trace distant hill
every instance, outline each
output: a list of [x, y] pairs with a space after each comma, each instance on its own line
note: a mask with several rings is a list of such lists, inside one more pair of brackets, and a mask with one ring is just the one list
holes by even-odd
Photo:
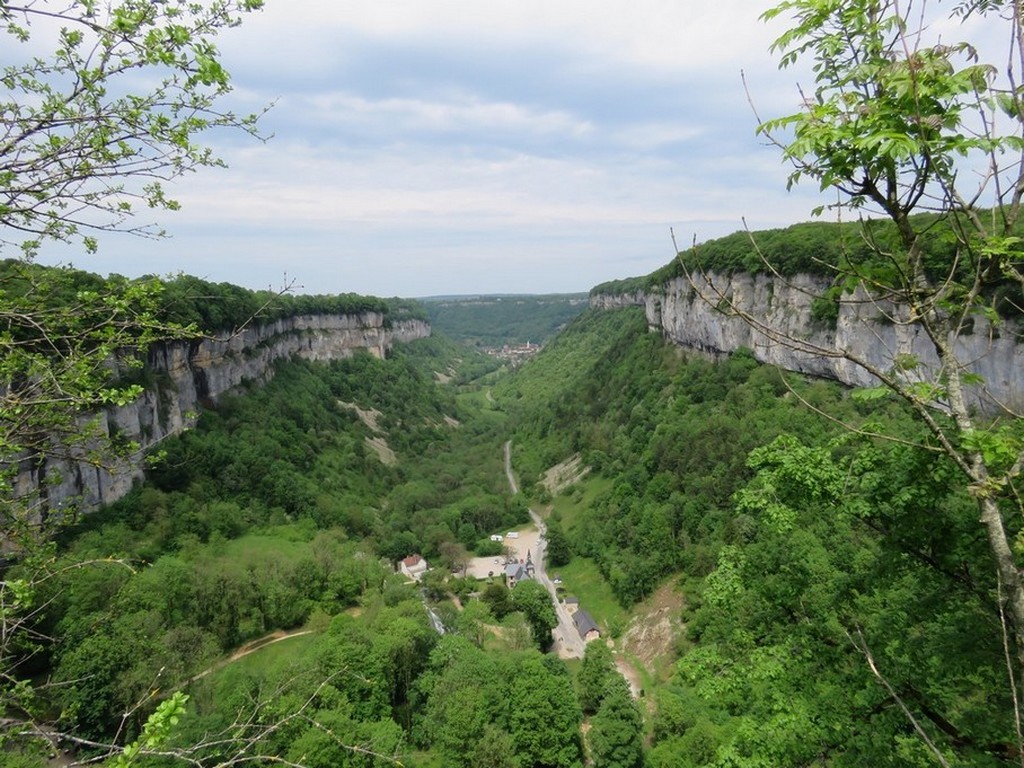
[[501, 347], [507, 344], [544, 343], [588, 306], [588, 293], [571, 294], [527, 295], [486, 295], [429, 297], [417, 299], [425, 306], [432, 328], [455, 340], [479, 347]]

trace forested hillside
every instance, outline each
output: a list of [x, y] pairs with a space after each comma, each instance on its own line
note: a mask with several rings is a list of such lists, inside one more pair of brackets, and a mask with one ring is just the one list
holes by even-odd
[[[648, 693], [652, 744], [646, 759], [651, 766], [746, 765], [927, 765], [931, 757], [921, 733], [952, 757], [953, 764], [999, 765], [1013, 762], [1012, 690], [1007, 680], [999, 620], [986, 598], [996, 587], [984, 538], [978, 535], [970, 496], [955, 483], [956, 467], [937, 453], [917, 450], [930, 438], [895, 402], [855, 399], [834, 384], [806, 380], [758, 365], [744, 353], [716, 363], [672, 349], [645, 331], [638, 309], [582, 318], [522, 372], [495, 389], [509, 409], [524, 478], [535, 481], [552, 462], [579, 451], [592, 472], [556, 501], [552, 525], [563, 530], [573, 560], [590, 561], [625, 607], [648, 597], [666, 578], [676, 581], [686, 603], [678, 662]], [[880, 433], [902, 435], [900, 441], [878, 438]]]
[[587, 294], [551, 294], [538, 296], [528, 295], [455, 297], [433, 297], [422, 300], [432, 327], [452, 339], [472, 346], [499, 348], [506, 344], [543, 343], [555, 335], [573, 318], [587, 307]]
[[[438, 337], [399, 347], [387, 361], [364, 354], [330, 364], [287, 363], [267, 385], [240, 392], [203, 414], [195, 431], [166, 441], [144, 487], [64, 532], [58, 558], [40, 594], [46, 610], [36, 618], [38, 631], [54, 639], [21, 660], [19, 669], [45, 675], [54, 684], [37, 689], [33, 705], [61, 713], [59, 726], [102, 744], [120, 734], [132, 738], [158, 703], [177, 690], [192, 700], [168, 750], [194, 750], [205, 761], [244, 744], [232, 721], [243, 711], [263, 724], [251, 749], [307, 765], [485, 765], [519, 758], [539, 764], [574, 765], [581, 759], [579, 712], [565, 666], [535, 649], [526, 589], [510, 593], [498, 580], [487, 603], [479, 598], [484, 585], [449, 576], [475, 549], [491, 552], [489, 534], [527, 522], [525, 504], [508, 494], [501, 449], [503, 415], [487, 406], [481, 391], [459, 392], [460, 370], [480, 367], [477, 354]], [[470, 731], [462, 705], [449, 709], [451, 686], [480, 686], [473, 669], [488, 667], [494, 703], [528, 683], [534, 703], [526, 714], [488, 705]], [[424, 607], [422, 591], [394, 572], [397, 560], [419, 553], [436, 567], [424, 582], [436, 605], [434, 618], [462, 637], [440, 638]], [[218, 672], [226, 657], [250, 641], [265, 641], [288, 637], [259, 655], [281, 657], [280, 665], [239, 661]], [[12, 758], [27, 766], [43, 765], [16, 739]], [[461, 594], [463, 611], [442, 598]], [[91, 760], [94, 750], [81, 747], [78, 757]]]
[[[459, 372], [478, 365], [473, 353], [438, 336], [398, 347], [387, 361], [363, 355], [329, 364], [283, 363], [270, 383], [225, 400], [187, 434], [167, 442], [144, 487], [65, 532], [35, 629], [47, 639], [19, 668], [49, 681], [31, 705], [60, 714], [62, 727], [99, 743], [135, 735], [160, 701], [181, 710], [165, 748], [192, 751], [205, 763], [241, 747], [238, 717], [253, 718], [250, 751], [310, 766], [582, 766], [588, 754], [598, 766], [917, 765], [929, 762], [918, 728], [961, 765], [1012, 765], [1013, 725], [999, 627], [984, 598], [995, 586], [963, 492], [947, 481], [954, 469], [939, 456], [914, 450], [922, 432], [894, 403], [853, 398], [838, 385], [786, 375], [741, 353], [717, 362], [678, 350], [648, 331], [640, 310], [584, 313], [536, 358], [515, 373], [468, 382]], [[552, 617], [531, 590], [460, 575], [468, 556], [493, 552], [489, 535], [527, 523], [525, 502], [508, 494], [500, 446], [513, 440], [513, 463], [533, 507], [547, 516], [550, 563], [562, 569], [567, 594], [580, 594], [604, 632], [580, 664], [541, 651]], [[659, 646], [657, 658], [641, 658], [633, 637], [653, 595], [670, 594], [683, 606], [658, 619], [675, 627], [673, 642]], [[576, 453], [587, 472], [552, 494], [544, 471]], [[416, 552], [434, 565], [419, 589], [395, 573], [395, 562]], [[20, 767], [41, 768], [45, 764], [19, 739], [6, 752]], [[635, 705], [613, 663], [630, 665], [643, 682]], [[883, 427], [901, 431], [903, 443], [873, 437]], [[252, 641], [265, 646], [231, 662]], [[439, 636], [423, 601], [447, 632]]]
[[[0, 27], [26, 48], [5, 67], [2, 240], [20, 256], [0, 266], [0, 764], [14, 768], [97, 765], [118, 768], [285, 766], [292, 768], [683, 768], [1024, 766], [1024, 418], [995, 385], [1018, 377], [1024, 281], [1024, 91], [1017, 85], [1024, 46], [1021, 4], [990, 0], [914, 4], [865, 0], [781, 0], [761, 17], [786, 24], [771, 48], [782, 64], [814, 72], [789, 115], [771, 116], [755, 130], [792, 168], [788, 184], [811, 180], [840, 220], [729, 236], [685, 251], [654, 275], [598, 286], [596, 293], [657, 294], [648, 307], [662, 314], [666, 280], [694, 306], [757, 330], [750, 347], [777, 346], [857, 370], [859, 390], [763, 366], [741, 345], [673, 347], [638, 308], [584, 312], [574, 298], [435, 304], [430, 314], [454, 335], [374, 345], [375, 353], [281, 360], [222, 398], [196, 397], [196, 427], [155, 438], [144, 480], [115, 503], [86, 516], [48, 496], [62, 478], [44, 478], [27, 494], [20, 473], [74, 450], [73, 462], [109, 468], [139, 448], [121, 427], [99, 429], [91, 415], [126, 405], [158, 378], [142, 364], [153, 344], [300, 314], [374, 313], [382, 323], [424, 315], [418, 304], [358, 296], [291, 297], [189, 278], [132, 280], [37, 266], [45, 244], [74, 243], [91, 256], [102, 233], [162, 234], [134, 213], [180, 207], [160, 183], [223, 161], [200, 134], [224, 126], [258, 136], [258, 115], [237, 115], [220, 102], [232, 89], [213, 38], [263, 5], [262, 1], [0, 5]], [[474, 347], [535, 337], [553, 339], [516, 371], [499, 367]], [[776, 297], [776, 285], [814, 294], [802, 312], [790, 302], [755, 313], [739, 294], [753, 286]], [[871, 351], [835, 343], [844, 322], [875, 336]], [[1000, 341], [1010, 365], [996, 378], [975, 369]], [[986, 62], [993, 39], [1007, 47]]]
[[[381, 313], [400, 318], [426, 319], [426, 310], [416, 301], [349, 294], [326, 295], [292, 294], [287, 285], [278, 290], [251, 290], [229, 283], [214, 283], [189, 275], [179, 275], [164, 279], [154, 276], [131, 280], [119, 275], [104, 276], [71, 267], [47, 267], [15, 259], [5, 259], [0, 262], [0, 282], [8, 299], [23, 301], [26, 305], [55, 312], [60, 310], [66, 313], [88, 300], [105, 299], [95, 308], [105, 307], [109, 312], [112, 300], [124, 301], [139, 320], [162, 324], [177, 332], [184, 328], [206, 333], [226, 333], [254, 322], [266, 323], [285, 317], [299, 315]], [[131, 288], [145, 287], [145, 291], [132, 293]]]

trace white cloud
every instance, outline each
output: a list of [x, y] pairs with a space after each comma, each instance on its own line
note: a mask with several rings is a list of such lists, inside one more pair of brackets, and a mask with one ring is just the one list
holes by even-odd
[[187, 176], [171, 192], [185, 208], [162, 221], [176, 237], [160, 245], [120, 239], [104, 242], [96, 268], [124, 273], [185, 271], [255, 287], [274, 284], [286, 270], [311, 292], [356, 291], [387, 295], [423, 295], [452, 292], [585, 290], [597, 282], [651, 271], [671, 258], [668, 228], [674, 226], [684, 243], [740, 229], [743, 215], [770, 226], [806, 218], [808, 189], [785, 195], [786, 169], [756, 139], [739, 72], [745, 69], [768, 114], [795, 103], [794, 74], [778, 75], [767, 49], [773, 32], [757, 20], [761, 2], [721, 0], [713, 5], [661, 0], [517, 0], [377, 0], [268, 0], [267, 10], [225, 35], [221, 44], [236, 86], [235, 103], [246, 112], [277, 98], [264, 126], [276, 136], [266, 144], [241, 141], [238, 136], [217, 138], [229, 168]]
[[392, 0], [388, 2], [339, 2], [335, 0], [271, 0], [259, 21], [260, 34], [272, 35], [279, 41], [287, 40], [289, 30], [302, 30], [295, 35], [304, 42], [327, 39], [336, 29], [380, 40], [413, 43], [428, 41], [443, 45], [472, 43], [479, 47], [541, 45], [576, 50], [587, 56], [594, 56], [671, 71], [715, 70], [740, 60], [763, 61], [775, 27], [761, 23], [756, 19], [771, 4], [746, 0], [720, 0], [713, 4], [667, 0], [556, 0]]
[[387, 134], [389, 127], [396, 127], [404, 133], [428, 131], [441, 132], [500, 130], [504, 132], [523, 132], [533, 134], [562, 134], [581, 137], [593, 129], [589, 123], [561, 110], [544, 110], [505, 101], [489, 101], [479, 96], [466, 93], [452, 93], [446, 101], [403, 98], [370, 99], [344, 92], [323, 92], [309, 97], [287, 98], [281, 108], [292, 110], [309, 110], [325, 125], [340, 125], [380, 129]]
[[479, 59], [501, 57], [528, 70], [537, 52], [558, 51], [566, 71], [581, 77], [617, 70], [636, 70], [652, 77], [673, 78], [737, 79], [739, 71], [775, 70], [775, 62], [767, 48], [783, 27], [779, 21], [765, 25], [757, 18], [772, 3], [747, 0], [719, 0], [713, 4], [670, 0], [497, 0], [398, 0], [367, 2], [329, 0], [269, 0], [265, 8], [224, 39], [223, 47], [237, 67], [264, 71], [271, 82], [287, 76], [319, 79], [326, 66], [340, 72], [361, 67], [367, 49], [382, 45], [391, 50], [433, 49], [442, 53], [460, 52]]
[[631, 124], [616, 132], [615, 138], [624, 145], [639, 150], [654, 149], [668, 145], [683, 143], [706, 134], [708, 128], [697, 125], [675, 122], [650, 122]]

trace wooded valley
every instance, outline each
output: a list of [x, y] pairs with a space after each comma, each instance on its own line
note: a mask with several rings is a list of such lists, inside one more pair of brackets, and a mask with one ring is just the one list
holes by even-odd
[[[4, 759], [18, 768], [42, 768], [54, 746], [84, 760], [104, 743], [145, 739], [156, 712], [173, 712], [161, 757], [138, 757], [139, 765], [216, 764], [239, 752], [306, 766], [490, 766], [925, 765], [931, 757], [917, 727], [960, 765], [1015, 765], [1012, 703], [999, 622], [986, 596], [997, 587], [967, 496], [950, 477], [958, 470], [943, 456], [916, 448], [930, 439], [896, 401], [855, 398], [839, 385], [762, 367], [745, 351], [717, 361], [674, 347], [648, 330], [640, 308], [585, 312], [529, 363], [511, 373], [441, 335], [397, 347], [384, 361], [363, 353], [327, 364], [282, 362], [270, 382], [224, 398], [189, 432], [165, 442], [145, 484], [109, 508], [84, 515], [46, 552], [30, 643], [15, 648], [17, 675], [36, 683], [22, 706], [83, 741], [8, 740]], [[500, 575], [480, 581], [461, 575], [470, 556], [500, 554], [490, 536], [529, 525], [528, 504], [547, 518], [549, 567], [561, 578], [561, 597], [576, 596], [601, 628], [581, 661], [548, 653], [554, 619], [546, 593], [527, 581], [508, 591]], [[395, 571], [397, 562], [417, 553], [433, 566], [418, 585]], [[523, 494], [510, 495], [501, 460], [506, 439]], [[553, 484], [545, 473], [576, 456], [576, 473]], [[900, 443], [877, 438], [882, 431], [902, 434]], [[425, 605], [445, 629], [439, 635]]]
[[[129, 767], [683, 768], [1024, 766], [1024, 403], [1019, 346], [1024, 301], [1024, 88], [1024, 11], [1006, 0], [908, 4], [882, 0], [778, 0], [759, 18], [784, 23], [770, 47], [783, 69], [799, 65], [807, 77], [793, 113], [757, 117], [756, 134], [790, 165], [788, 184], [812, 181], [836, 218], [695, 243], [652, 274], [598, 285], [587, 310], [575, 295], [462, 302], [295, 295], [191, 278], [105, 277], [34, 261], [58, 242], [95, 255], [100, 234], [164, 235], [142, 212], [178, 210], [170, 182], [225, 162], [203, 134], [224, 127], [263, 140], [257, 112], [235, 113], [215, 38], [264, 6], [262, 0], [0, 4], [0, 24], [14, 53], [3, 67], [0, 245], [18, 255], [0, 262], [0, 762], [12, 768]], [[651, 224], [650, 202], [601, 208], [564, 195], [554, 177], [574, 175], [545, 129], [543, 174], [518, 177], [513, 194], [489, 183], [483, 209], [522, 232], [569, 213], [574, 230], [606, 217], [622, 228]], [[567, 116], [575, 144], [616, 134], [675, 151], [711, 131], [653, 122], [609, 129], [558, 105], [476, 101], [457, 114], [489, 114], [488, 137], [517, 114]], [[398, 209], [452, 225], [441, 248], [417, 241], [415, 252], [440, 258], [474, 227], [434, 209], [439, 199], [475, 197], [469, 187], [410, 199]], [[634, 172], [680, 162], [669, 154], [574, 174], [616, 188]], [[534, 251], [528, 237], [478, 258], [524, 257], [545, 270], [559, 249]], [[389, 177], [387, 204], [365, 207], [390, 235], [402, 189]], [[475, 153], [468, 144], [457, 153], [493, 173], [523, 152]], [[478, 349], [545, 339], [507, 366]], [[544, 187], [544, 203], [508, 212], [527, 178]], [[709, 160], [716, 173], [740, 161], [733, 148]], [[714, 191], [692, 206], [721, 221]], [[274, 195], [280, 200], [324, 199], [320, 188]], [[290, 249], [297, 232], [271, 231]], [[288, 166], [320, 165], [311, 153]]]

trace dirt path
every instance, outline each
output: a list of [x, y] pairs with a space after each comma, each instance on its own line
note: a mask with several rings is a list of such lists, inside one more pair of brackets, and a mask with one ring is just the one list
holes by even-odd
[[[297, 630], [289, 632], [278, 630], [243, 645], [230, 655], [189, 679], [186, 684], [194, 682], [256, 651], [278, 642], [303, 635], [311, 634], [314, 630]], [[68, 768], [72, 766], [86, 764], [77, 760], [72, 751], [63, 752], [57, 745], [56, 732], [49, 733], [45, 730], [40, 732], [43, 737], [52, 738], [53, 754], [45, 759], [48, 768]], [[92, 759], [84, 761], [91, 763]]]
[[513, 496], [519, 494], [519, 489], [511, 467], [511, 441], [506, 441], [503, 447], [505, 472], [510, 486], [511, 493]]
[[618, 671], [628, 682], [633, 699], [638, 699], [642, 690], [640, 677], [638, 672], [632, 664], [627, 660], [620, 656], [615, 656], [615, 664]]
[[252, 653], [275, 643], [295, 637], [311, 634], [315, 630], [296, 630], [289, 632], [278, 630], [274, 632], [249, 642], [241, 646], [229, 656], [221, 660], [190, 678], [187, 683], [194, 682]]

